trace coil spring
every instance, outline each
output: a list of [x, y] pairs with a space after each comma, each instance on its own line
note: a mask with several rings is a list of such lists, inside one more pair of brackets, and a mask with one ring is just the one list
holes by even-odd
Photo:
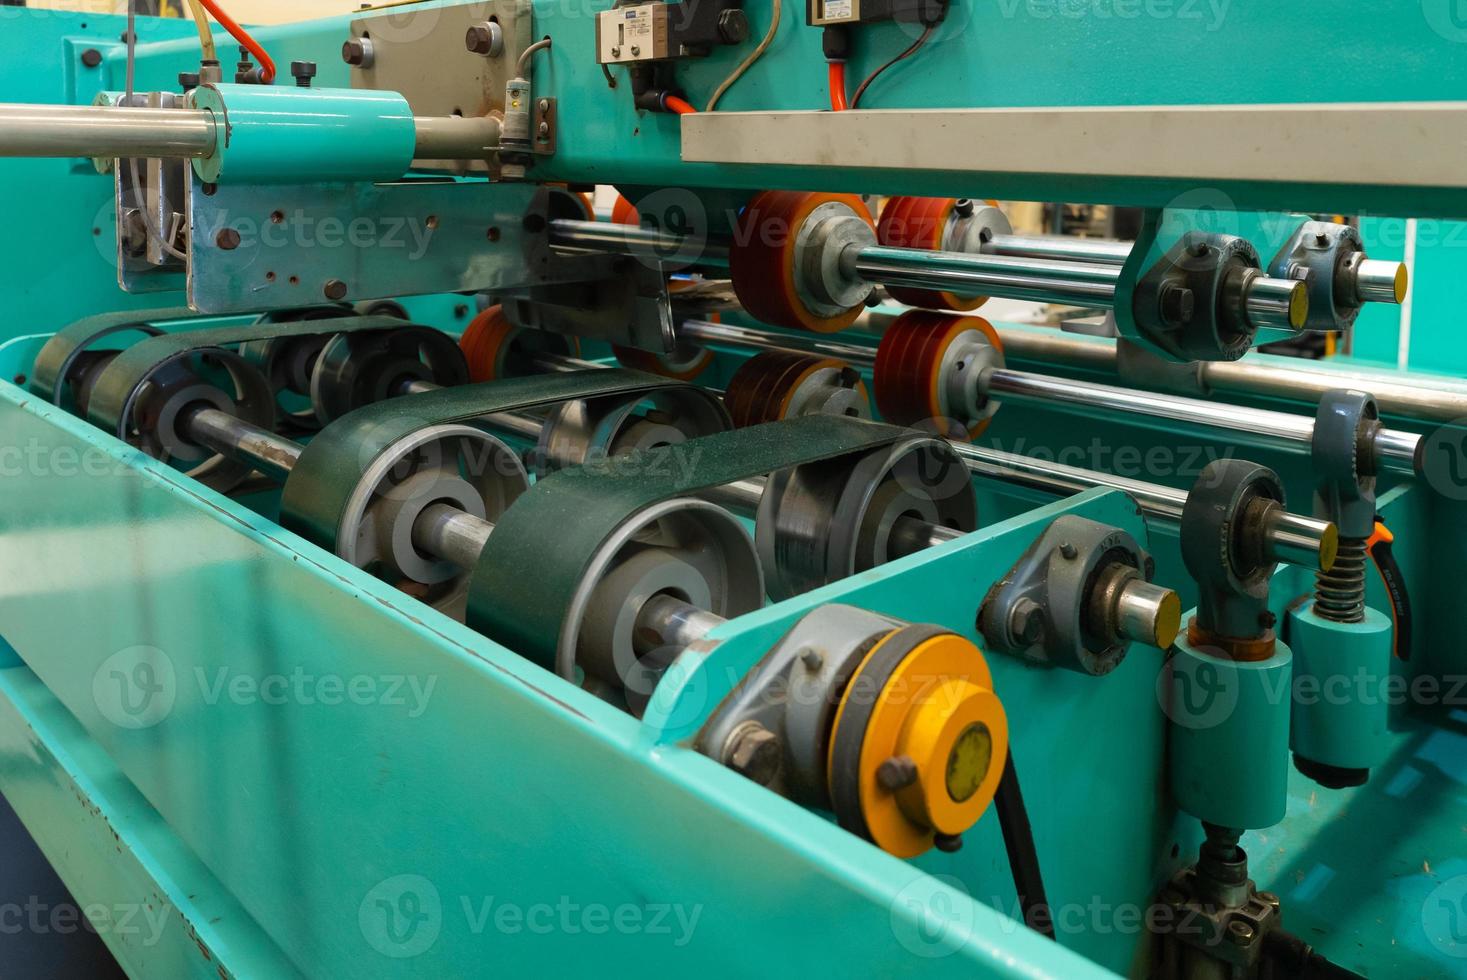
[[1315, 611], [1321, 618], [1342, 623], [1363, 622], [1365, 607], [1365, 580], [1368, 558], [1366, 538], [1340, 538], [1335, 562], [1329, 572], [1317, 572]]

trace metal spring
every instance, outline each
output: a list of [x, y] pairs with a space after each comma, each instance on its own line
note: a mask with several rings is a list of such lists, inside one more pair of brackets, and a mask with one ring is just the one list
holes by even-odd
[[1364, 620], [1365, 600], [1365, 580], [1368, 558], [1366, 538], [1343, 538], [1339, 540], [1337, 557], [1330, 571], [1317, 573], [1315, 611], [1321, 618], [1344, 623], [1360, 622]]

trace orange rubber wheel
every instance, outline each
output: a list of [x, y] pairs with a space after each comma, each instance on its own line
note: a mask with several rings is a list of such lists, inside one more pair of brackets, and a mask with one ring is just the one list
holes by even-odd
[[472, 382], [485, 382], [527, 373], [526, 366], [514, 364], [514, 355], [525, 353], [524, 346], [527, 341], [537, 350], [550, 351], [576, 356], [579, 350], [579, 341], [575, 338], [539, 331], [524, 331], [509, 320], [500, 305], [487, 308], [475, 317], [461, 335], [459, 343], [467, 361]]
[[829, 203], [842, 203], [874, 228], [874, 220], [858, 196], [808, 192], [766, 191], [754, 196], [740, 215], [729, 257], [730, 273], [739, 302], [750, 315], [766, 323], [820, 333], [835, 332], [850, 327], [861, 313], [862, 304], [834, 316], [820, 316], [810, 310], [801, 299], [796, 286], [794, 262], [798, 232], [816, 208]]
[[[794, 396], [805, 381], [817, 371], [829, 369], [842, 370], [849, 366], [837, 359], [790, 351], [774, 350], [763, 352], [744, 362], [730, 379], [724, 398], [735, 427], [742, 428], [787, 418]], [[857, 385], [864, 393], [864, 382]]]
[[[943, 238], [957, 203], [957, 198], [890, 197], [882, 208], [877, 228], [878, 242], [884, 246], [934, 250], [942, 250]], [[951, 293], [899, 286], [886, 286], [888, 294], [899, 302], [919, 308], [971, 311], [987, 302], [987, 297], [961, 297]]]
[[625, 367], [683, 381], [690, 381], [702, 374], [714, 362], [714, 352], [705, 348], [676, 349], [669, 353], [662, 354], [621, 345], [612, 345], [612, 350], [619, 363]]
[[623, 196], [618, 195], [612, 209], [611, 218], [611, 223], [640, 226], [640, 216], [637, 208]]
[[[883, 419], [894, 424], [909, 426], [946, 418], [942, 398], [943, 362], [951, 346], [969, 331], [980, 331], [991, 345], [1001, 352], [1002, 344], [997, 332], [988, 321], [980, 317], [915, 309], [898, 317], [886, 331], [878, 348], [873, 377], [875, 400]], [[957, 419], [963, 431], [954, 435], [969, 439], [975, 438], [986, 429], [991, 419], [984, 419], [970, 426]]]

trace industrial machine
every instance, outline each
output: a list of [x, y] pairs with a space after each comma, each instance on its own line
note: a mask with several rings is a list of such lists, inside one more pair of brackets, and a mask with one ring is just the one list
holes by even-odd
[[[399, 2], [273, 29], [241, 29], [214, 0], [197, 0], [198, 23], [0, 7], [0, 154], [11, 234], [0, 340], [0, 791], [131, 976], [455, 976], [597, 967], [630, 972], [1204, 978], [1462, 976], [1467, 967], [1461, 556], [1467, 548], [1466, 381], [1259, 354], [1259, 345], [1307, 333], [1385, 330], [1408, 300], [1409, 266], [1370, 233], [1377, 218], [1467, 216], [1457, 133], [1467, 121], [1467, 35], [1442, 3], [1346, 1], [1323, 18], [1313, 7], [1003, 3], [690, 0]], [[998, 199], [1093, 202], [1145, 208], [1135, 242], [1015, 233]], [[982, 307], [995, 296], [1105, 311], [1099, 334], [990, 322]]]

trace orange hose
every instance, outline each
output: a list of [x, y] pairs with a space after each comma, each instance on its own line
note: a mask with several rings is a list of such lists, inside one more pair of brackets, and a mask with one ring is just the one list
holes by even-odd
[[663, 98], [663, 105], [670, 111], [679, 115], [694, 113], [698, 111], [689, 103], [683, 99], [672, 95], [668, 95]]
[[274, 61], [265, 50], [251, 35], [220, 8], [216, 0], [199, 0], [204, 7], [225, 30], [254, 55], [261, 65], [261, 80], [268, 85], [276, 78], [276, 67]]
[[846, 93], [846, 66], [844, 62], [828, 62], [828, 77], [832, 111], [845, 111], [848, 107]]

